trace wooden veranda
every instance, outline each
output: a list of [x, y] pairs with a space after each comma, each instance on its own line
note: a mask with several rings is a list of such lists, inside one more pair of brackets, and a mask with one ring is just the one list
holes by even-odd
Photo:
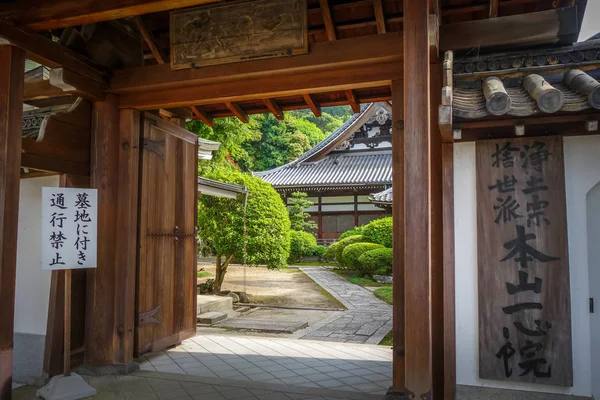
[[[318, 117], [323, 106], [350, 105], [356, 113], [362, 103], [391, 100], [393, 112], [394, 323], [394, 357], [393, 392], [411, 399], [453, 399], [455, 390], [453, 171], [453, 125], [439, 125], [449, 100], [443, 88], [452, 85], [451, 59], [444, 60], [444, 51], [467, 52], [575, 42], [587, 0], [307, 0], [307, 21], [309, 52], [305, 54], [183, 69], [170, 68], [170, 11], [219, 1], [209, 0], [18, 0], [0, 5], [0, 284], [0, 399], [10, 399], [19, 190], [22, 167], [30, 171], [65, 174], [75, 180], [82, 179], [99, 190], [100, 210], [98, 267], [79, 278], [86, 312], [72, 323], [81, 332], [83, 347], [68, 349], [79, 362], [91, 366], [126, 365], [134, 360], [136, 286], [141, 282], [136, 274], [138, 207], [139, 111], [149, 111], [181, 126], [186, 119], [198, 119], [211, 126], [214, 118], [234, 116], [247, 123], [249, 114], [270, 113], [283, 119], [283, 111], [308, 108]], [[80, 137], [71, 123], [57, 130], [52, 142], [29, 146], [21, 135], [23, 104], [45, 108], [79, 96], [92, 105], [87, 117], [92, 135]], [[25, 59], [33, 60], [49, 68], [51, 79], [24, 82]], [[51, 366], [62, 341], [48, 333], [47, 365]], [[60, 325], [59, 316], [49, 315], [48, 326]], [[93, 23], [98, 36], [88, 35]], [[60, 282], [60, 273], [54, 274], [52, 283]], [[55, 302], [60, 302], [60, 290], [56, 290]], [[118, 33], [112, 40], [100, 40]], [[89, 154], [81, 151], [89, 145]]]

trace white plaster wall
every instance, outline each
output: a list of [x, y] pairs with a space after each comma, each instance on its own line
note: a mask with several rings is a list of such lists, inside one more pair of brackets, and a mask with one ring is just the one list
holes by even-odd
[[569, 254], [571, 289], [574, 384], [571, 388], [483, 380], [478, 378], [478, 348], [477, 245], [475, 159], [475, 143], [461, 143], [455, 145], [454, 158], [455, 233], [456, 297], [457, 383], [463, 385], [481, 386], [591, 396], [590, 324], [588, 302], [589, 298], [587, 248], [586, 195], [593, 186], [600, 181], [600, 136], [566, 137], [564, 143], [568, 232], [569, 238]]
[[51, 271], [41, 271], [41, 188], [45, 186], [58, 186], [59, 182], [58, 176], [34, 178], [21, 180], [20, 185], [19, 220], [17, 251], [17, 260], [15, 318], [14, 332], [42, 335], [46, 335], [46, 330]]

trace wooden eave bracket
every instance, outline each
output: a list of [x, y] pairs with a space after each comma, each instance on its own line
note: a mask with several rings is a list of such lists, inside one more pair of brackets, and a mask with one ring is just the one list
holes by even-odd
[[61, 67], [59, 68], [50, 69], [49, 80], [51, 85], [60, 89], [67, 94], [77, 96], [92, 101], [104, 101], [106, 85], [97, 82], [67, 69]]
[[443, 142], [452, 143], [455, 139], [453, 132], [453, 110], [452, 106], [453, 96], [453, 51], [446, 51], [444, 56], [443, 67], [443, 85], [441, 95], [441, 104], [439, 108], [438, 120]]

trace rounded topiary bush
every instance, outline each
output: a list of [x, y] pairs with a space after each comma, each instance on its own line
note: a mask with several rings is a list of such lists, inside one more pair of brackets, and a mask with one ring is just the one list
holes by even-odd
[[346, 238], [337, 242], [336, 241], [335, 254], [335, 258], [337, 262], [343, 265], [342, 260], [342, 255], [345, 248], [350, 245], [357, 243], [364, 242], [363, 235], [355, 235]]
[[378, 248], [366, 252], [361, 255], [358, 260], [359, 265], [358, 269], [361, 274], [374, 275], [389, 275], [391, 274], [393, 258], [393, 252], [391, 248]]
[[303, 231], [291, 231], [290, 250], [290, 255], [287, 262], [293, 262], [302, 260], [303, 257], [313, 255], [314, 250], [317, 246], [317, 241], [313, 234]]
[[364, 226], [362, 233], [365, 242], [375, 243], [391, 248], [393, 240], [393, 232], [392, 217], [388, 217], [376, 220], [375, 220]]
[[336, 242], [327, 247], [324, 255], [324, 259], [328, 261], [336, 261], [336, 249], [338, 245], [339, 242]]
[[317, 257], [322, 258], [325, 256], [327, 249], [326, 247], [322, 246], [318, 245], [320, 246], [315, 246], [313, 249], [312, 255]]
[[348, 237], [362, 234], [363, 226], [359, 226], [361, 227], [356, 227], [350, 230], [345, 232], [340, 236], [338, 240], [342, 240]]
[[372, 243], [355, 243], [349, 245], [344, 248], [341, 260], [342, 265], [348, 268], [358, 270], [360, 271], [359, 257], [365, 253], [372, 250], [377, 249], [383, 248], [383, 246], [378, 244]]

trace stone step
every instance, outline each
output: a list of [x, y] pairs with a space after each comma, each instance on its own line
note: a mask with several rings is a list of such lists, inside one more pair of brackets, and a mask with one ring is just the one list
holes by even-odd
[[212, 312], [207, 312], [200, 315], [197, 318], [198, 323], [205, 324], [209, 324], [211, 325], [227, 319], [227, 314], [222, 312], [210, 311]]
[[262, 331], [266, 332], [283, 333], [293, 333], [300, 329], [306, 328], [308, 325], [308, 321], [296, 321], [274, 320], [268, 320], [251, 318], [247, 318], [237, 318], [229, 319], [216, 325], [217, 327], [233, 329]]
[[197, 316], [209, 312], [221, 312], [227, 314], [228, 317], [231, 318], [239, 315], [239, 313], [233, 310], [233, 301], [231, 297], [227, 296], [198, 295], [197, 295]]

